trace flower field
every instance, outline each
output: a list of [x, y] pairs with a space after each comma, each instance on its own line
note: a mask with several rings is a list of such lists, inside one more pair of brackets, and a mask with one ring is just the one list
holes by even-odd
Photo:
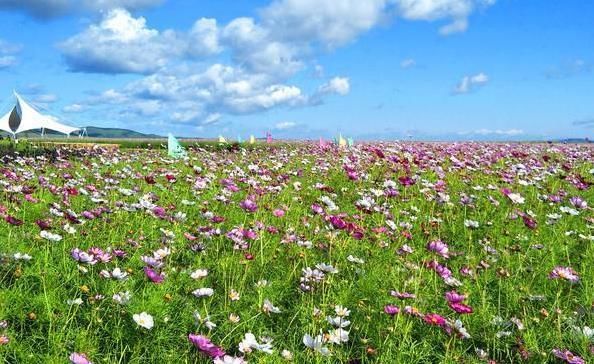
[[262, 144], [249, 149], [194, 145], [185, 160], [171, 160], [163, 150], [59, 149], [56, 153], [36, 156], [5, 155], [0, 166], [0, 363], [22, 363], [448, 363], [582, 363], [594, 361], [594, 147], [583, 144], [375, 143], [340, 149], [311, 143]]

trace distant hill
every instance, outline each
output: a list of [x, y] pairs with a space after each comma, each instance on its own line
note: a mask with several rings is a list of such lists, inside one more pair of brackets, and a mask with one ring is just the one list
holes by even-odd
[[162, 138], [164, 137], [159, 135], [153, 134], [147, 134], [128, 129], [116, 128], [108, 128], [94, 127], [90, 126], [86, 128], [88, 137], [99, 138]]
[[[164, 138], [163, 136], [152, 134], [147, 134], [128, 129], [118, 128], [107, 128], [88, 126], [86, 128], [88, 137], [93, 138], [135, 139], [143, 139]], [[33, 131], [24, 132], [18, 135], [19, 138], [40, 138], [40, 130], [35, 130]], [[46, 136], [53, 138], [58, 137], [64, 137], [64, 134], [58, 133], [50, 130], [46, 130]], [[0, 136], [8, 137], [8, 134], [1, 132]]]

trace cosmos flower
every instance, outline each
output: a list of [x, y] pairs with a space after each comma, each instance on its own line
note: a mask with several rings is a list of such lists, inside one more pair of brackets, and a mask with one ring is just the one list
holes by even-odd
[[146, 265], [143, 269], [145, 274], [150, 281], [154, 283], [159, 284], [163, 282], [164, 280], [164, 273], [158, 273], [154, 270], [151, 268], [147, 266]]
[[569, 351], [570, 350], [563, 350], [556, 348], [552, 350], [553, 355], [558, 358], [565, 361], [566, 363], [573, 364], [586, 364], [585, 360]]
[[432, 241], [427, 244], [427, 249], [445, 258], [449, 258], [449, 249], [446, 243], [445, 243], [440, 240], [434, 240], [436, 241]]
[[309, 335], [310, 334], [305, 334], [303, 338], [303, 342], [305, 346], [324, 356], [328, 356], [331, 354], [329, 350], [326, 346], [322, 345], [324, 344], [324, 340], [322, 336], [323, 335], [317, 335], [315, 338]]
[[207, 356], [214, 359], [223, 357], [225, 355], [225, 351], [221, 347], [217, 346], [211, 342], [209, 338], [205, 336], [197, 334], [189, 334], [188, 337], [189, 341], [202, 353]]
[[70, 363], [73, 364], [92, 364], [92, 363], [85, 354], [73, 352], [69, 357]]
[[574, 283], [579, 281], [579, 277], [576, 271], [569, 267], [558, 266], [553, 269], [553, 270], [549, 275], [550, 280], [551, 279], [564, 279], [570, 282]]
[[154, 321], [153, 317], [149, 314], [145, 312], [141, 312], [143, 313], [133, 315], [133, 319], [137, 324], [139, 326], [144, 328], [148, 330], [152, 329], [154, 325]]

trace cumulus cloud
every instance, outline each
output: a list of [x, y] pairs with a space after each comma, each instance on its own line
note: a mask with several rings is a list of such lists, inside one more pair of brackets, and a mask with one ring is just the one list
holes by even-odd
[[122, 8], [130, 10], [138, 10], [144, 8], [155, 6], [163, 2], [163, 0], [0, 0], [0, 10], [12, 10], [21, 11], [31, 15], [37, 18], [46, 19], [82, 11], [105, 11], [117, 8]]
[[66, 113], [78, 113], [86, 111], [88, 109], [87, 106], [75, 103], [74, 104], [68, 105], [64, 107], [63, 107], [62, 111]]
[[478, 8], [492, 6], [496, 0], [394, 0], [402, 17], [409, 20], [419, 20], [432, 21], [440, 19], [450, 19], [451, 22], [440, 28], [439, 32], [443, 35], [448, 35], [453, 33], [462, 32], [466, 30], [468, 26], [468, 18], [471, 13]]
[[107, 73], [147, 73], [154, 72], [166, 65], [170, 58], [181, 51], [180, 43], [174, 31], [167, 31], [161, 32], [147, 27], [145, 18], [135, 18], [127, 11], [123, 9], [115, 9], [108, 12], [99, 24], [90, 26], [83, 32], [70, 38], [59, 45], [67, 63], [72, 71]]
[[474, 90], [479, 87], [484, 86], [489, 81], [489, 77], [484, 73], [481, 72], [475, 75], [468, 76], [464, 76], [457, 86], [454, 88], [453, 92], [456, 94], [463, 94], [468, 93]]
[[334, 77], [329, 81], [319, 87], [318, 92], [320, 94], [332, 94], [345, 95], [350, 92], [350, 83], [349, 78], [343, 77]]

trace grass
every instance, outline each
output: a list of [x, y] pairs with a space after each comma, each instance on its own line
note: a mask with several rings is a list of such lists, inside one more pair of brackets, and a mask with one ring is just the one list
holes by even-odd
[[[579, 189], [572, 182], [575, 175], [592, 184], [594, 149], [586, 145], [488, 144], [382, 144], [323, 150], [306, 143], [226, 147], [213, 143], [192, 144], [188, 160], [169, 160], [162, 148], [144, 149], [146, 141], [124, 143], [118, 152], [79, 151], [75, 156], [64, 150], [57, 158], [10, 156], [3, 165], [1, 201], [5, 215], [23, 221], [22, 226], [1, 222], [0, 316], [9, 326], [0, 332], [11, 341], [0, 347], [0, 363], [65, 363], [72, 352], [84, 353], [95, 363], [205, 363], [211, 361], [188, 342], [188, 333], [201, 333], [232, 355], [243, 356], [237, 347], [247, 333], [272, 338], [273, 354], [255, 351], [244, 356], [252, 364], [286, 362], [280, 352], [290, 350], [296, 363], [372, 362], [383, 363], [476, 363], [490, 358], [499, 362], [554, 362], [553, 348], [567, 349], [591, 362], [593, 340], [576, 333], [575, 327], [594, 326], [593, 219], [592, 207], [577, 209], [578, 215], [561, 212], [560, 207], [571, 207], [570, 197], [577, 197], [594, 204], [593, 188]], [[303, 346], [303, 335], [328, 334], [332, 328], [325, 317], [335, 315], [336, 304], [350, 309], [349, 340], [341, 345], [325, 343], [332, 355], [327, 357]], [[86, 249], [125, 250], [126, 257], [92, 265], [77, 262], [70, 256], [73, 248]], [[171, 250], [159, 270], [167, 275], [162, 284], [151, 283], [144, 273], [142, 258], [165, 246]], [[305, 293], [299, 288], [303, 268], [328, 263], [339, 269]], [[437, 313], [453, 321], [459, 318], [470, 335], [467, 340], [422, 320], [427, 313]], [[466, 295], [473, 314], [461, 315], [449, 308], [443, 294], [454, 289]], [[247, 250], [235, 250], [227, 233], [235, 228], [251, 229], [258, 234]], [[347, 229], [335, 229], [325, 216], [312, 213], [312, 203], [324, 207], [327, 217], [340, 215], [363, 233], [362, 239]], [[448, 267], [461, 286], [452, 288], [426, 264], [433, 259]], [[548, 278], [555, 266], [572, 267], [580, 277], [577, 283]], [[426, 249], [427, 242], [439, 239], [448, 244], [451, 254], [447, 260]], [[156, 324], [149, 330], [139, 327], [131, 316], [141, 312], [152, 314]], [[52, 233], [63, 236], [60, 242], [42, 238], [36, 220], [48, 220]], [[100, 272], [118, 267], [128, 272], [127, 280], [100, 277]], [[152, 193], [152, 203], [164, 209], [162, 213], [132, 205]], [[118, 305], [111, 296], [126, 290], [133, 295], [128, 305]], [[516, 205], [500, 191], [503, 187], [521, 195], [526, 202]], [[382, 195], [385, 181], [396, 181], [397, 197]], [[253, 213], [242, 209], [239, 204], [251, 195], [258, 207]], [[213, 296], [197, 298], [191, 292], [200, 287], [214, 288]], [[416, 294], [416, 299], [401, 300], [389, 295], [392, 290]], [[264, 313], [262, 308], [265, 298], [281, 309], [281, 313]], [[195, 311], [218, 325], [211, 329], [193, 319]], [[519, 214], [532, 214], [538, 225], [533, 230], [525, 225]], [[109, 210], [90, 220], [81, 214], [101, 207]], [[207, 277], [195, 281], [189, 274], [199, 268], [208, 269]], [[388, 303], [400, 307], [401, 313], [391, 317], [383, 311]], [[82, 224], [74, 223], [58, 213], [76, 212]], [[366, 209], [356, 206], [365, 195], [375, 201]], [[397, 178], [410, 175], [416, 182], [406, 188]], [[321, 199], [328, 196], [339, 208], [331, 212]], [[31, 261], [13, 259], [16, 252], [30, 254]], [[562, 215], [555, 224], [547, 224], [548, 214]], [[348, 164], [358, 179], [350, 179], [342, 165]], [[414, 250], [407, 255], [397, 253], [405, 243]], [[407, 305], [417, 308], [419, 315], [404, 314]], [[544, 199], [550, 195], [563, 195], [557, 204]], [[190, 248], [199, 241], [205, 249], [200, 253]], [[465, 220], [477, 221], [478, 228], [465, 227]], [[239, 324], [229, 321], [230, 313], [240, 316]], [[237, 191], [225, 184], [221, 179], [232, 179]], [[239, 293], [238, 301], [230, 300], [231, 289]], [[474, 273], [464, 277], [459, 270], [466, 267]], [[63, 230], [66, 223], [77, 231], [71, 234]], [[286, 211], [283, 217], [273, 215], [275, 209]], [[175, 237], [167, 240], [162, 231], [170, 231]], [[261, 279], [269, 282], [265, 287], [255, 287]], [[213, 222], [212, 216], [224, 217], [223, 222]], [[363, 263], [352, 262], [349, 256], [363, 259]], [[147, 183], [147, 175], [153, 175], [155, 184]], [[25, 186], [25, 193], [9, 186]], [[67, 303], [80, 297], [81, 305]], [[376, 146], [384, 151], [385, 158], [375, 151]], [[206, 181], [200, 190], [195, 181]], [[191, 242], [184, 234], [197, 237]]]

